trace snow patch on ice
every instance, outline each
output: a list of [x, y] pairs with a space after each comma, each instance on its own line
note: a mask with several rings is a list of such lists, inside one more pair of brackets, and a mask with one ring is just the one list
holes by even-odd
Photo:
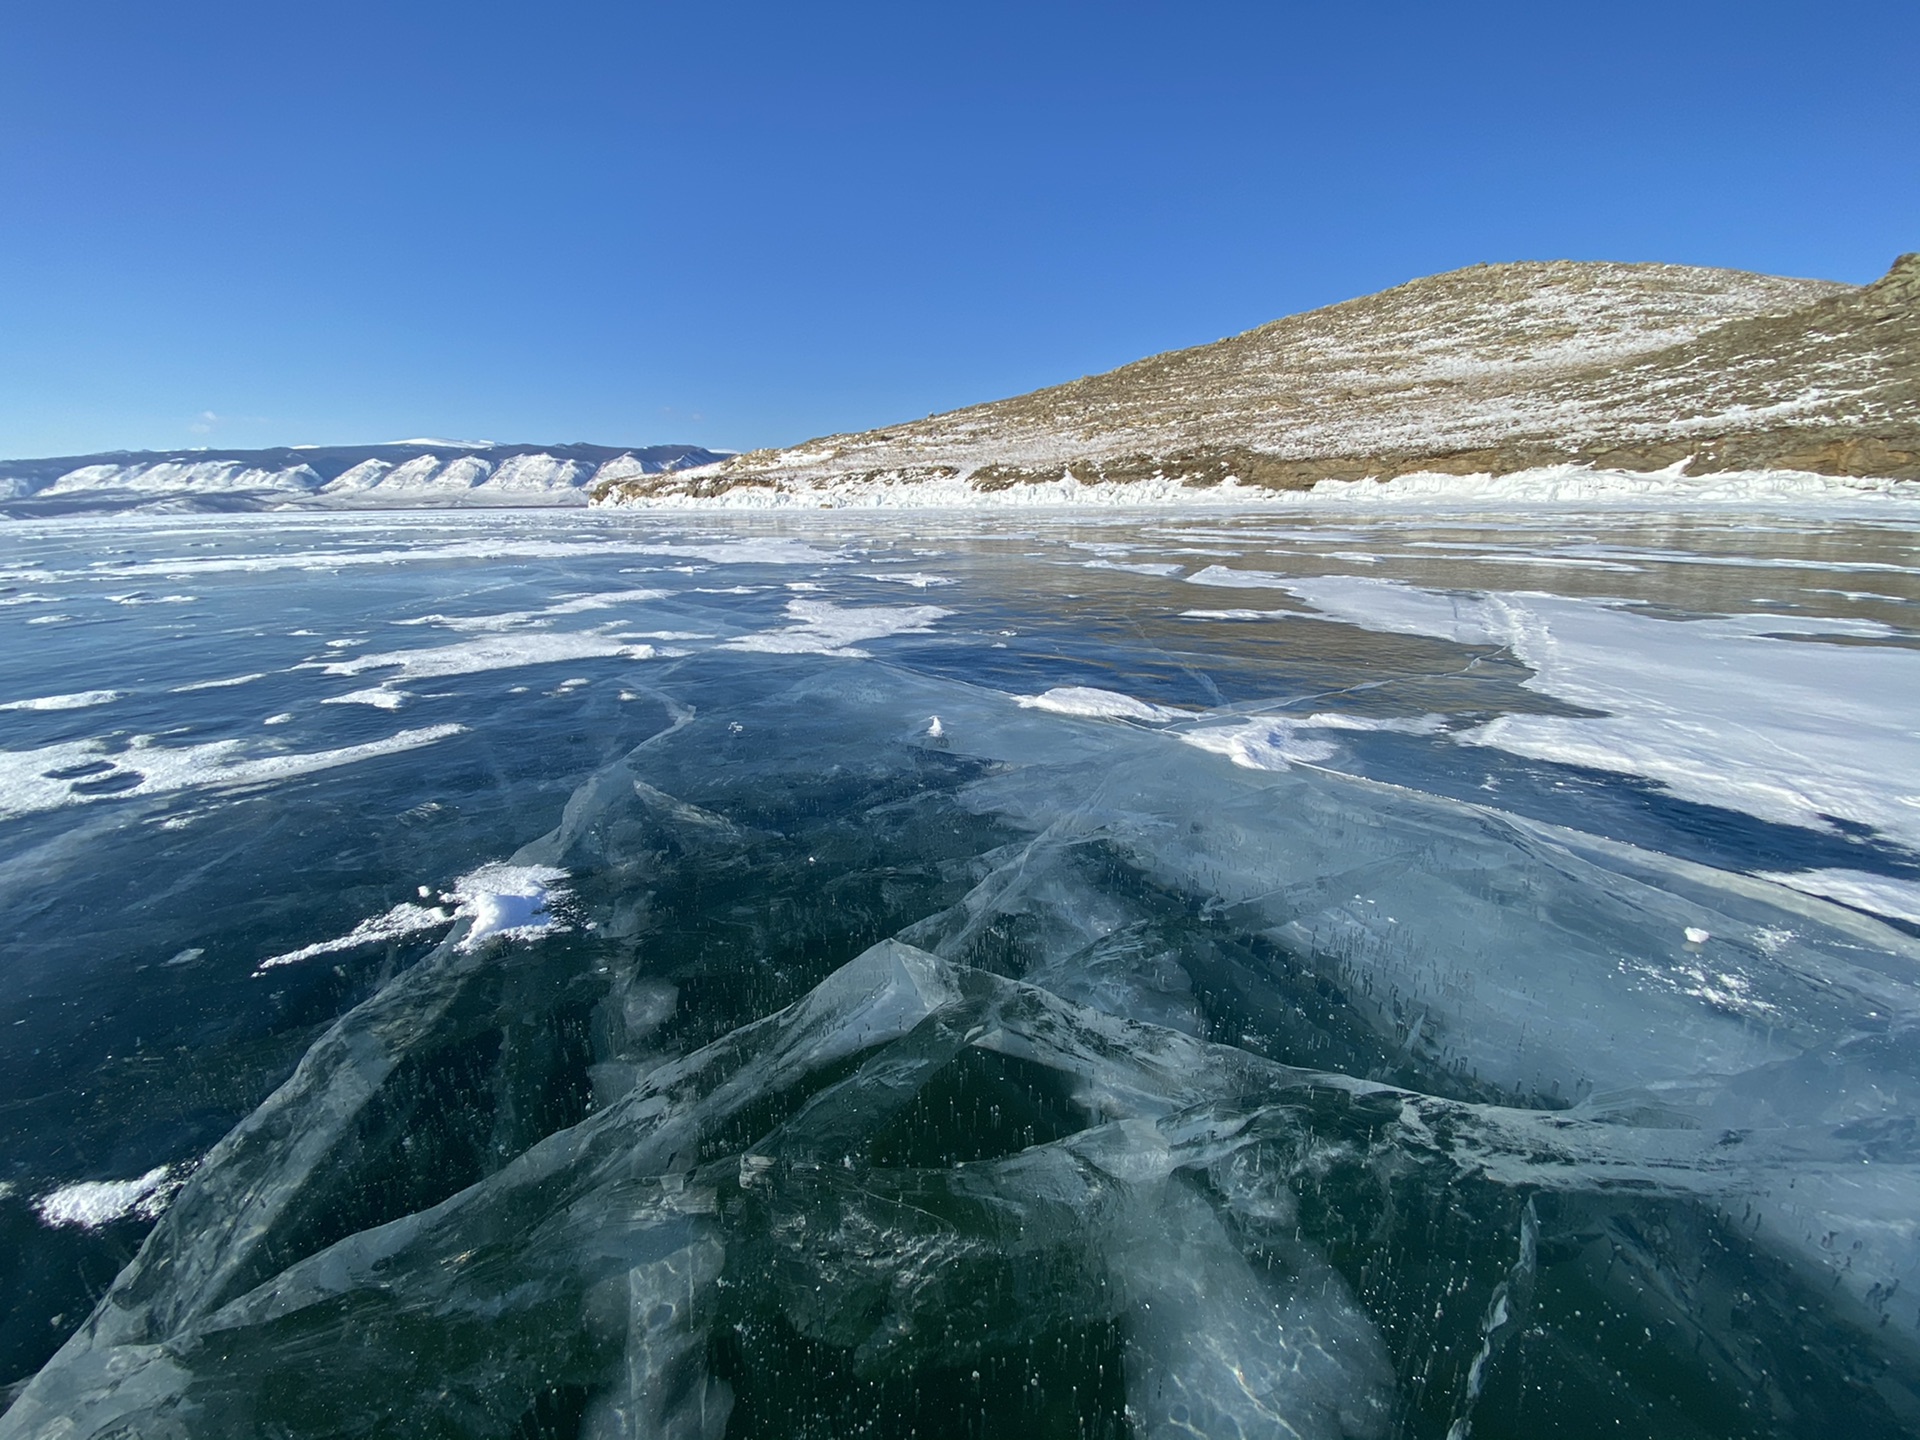
[[1535, 672], [1525, 685], [1601, 715], [1592, 718], [1507, 714], [1457, 738], [1537, 759], [1659, 780], [1677, 796], [1778, 823], [1826, 830], [1834, 817], [1871, 827], [1909, 847], [1920, 848], [1920, 735], [1911, 718], [1920, 712], [1920, 651], [1817, 643], [1821, 635], [1878, 636], [1877, 622], [1764, 613], [1676, 621], [1627, 610], [1616, 603], [1522, 592], [1461, 593], [1425, 590], [1390, 580], [1327, 575], [1284, 580], [1282, 587], [1328, 617], [1380, 631], [1426, 635], [1463, 644], [1502, 646]]
[[[457, 879], [434, 906], [403, 902], [381, 914], [362, 921], [346, 934], [265, 959], [256, 968], [256, 973], [374, 944], [407, 938], [463, 920], [470, 922], [460, 947], [472, 951], [491, 938], [526, 939], [568, 928], [552, 907], [566, 898], [567, 871], [549, 866], [495, 862], [480, 867]], [[427, 899], [433, 892], [423, 885], [420, 896]]]
[[457, 881], [445, 897], [470, 924], [460, 944], [470, 951], [491, 938], [526, 939], [566, 928], [551, 907], [567, 895], [560, 883], [568, 878], [567, 871], [550, 866], [497, 863], [480, 867]]
[[0, 711], [57, 711], [87, 708], [111, 703], [124, 697], [125, 692], [107, 689], [99, 689], [88, 691], [18, 700], [0, 703]]
[[1285, 610], [1264, 610], [1241, 608], [1227, 609], [1197, 609], [1182, 611], [1181, 618], [1204, 619], [1231, 621], [1253, 621], [1271, 619], [1301, 618], [1306, 612]]
[[786, 613], [798, 623], [785, 628], [738, 637], [722, 645], [725, 649], [771, 653], [810, 653], [864, 659], [871, 653], [856, 647], [856, 643], [901, 634], [929, 633], [932, 623], [954, 613], [939, 606], [873, 607], [837, 606], [830, 602], [794, 598], [786, 603]]
[[1093, 687], [1055, 687], [1039, 695], [1014, 697], [1016, 705], [1067, 715], [1158, 722], [1188, 718], [1188, 712], [1143, 701], [1121, 693]]
[[1329, 712], [1301, 717], [1268, 717], [1183, 733], [1180, 737], [1185, 743], [1224, 756], [1243, 769], [1284, 770], [1297, 763], [1315, 764], [1334, 757], [1338, 748], [1327, 741], [1302, 734], [1314, 730], [1383, 731], [1427, 735], [1438, 731], [1444, 722], [1437, 716], [1410, 718], [1376, 718]]
[[635, 588], [623, 590], [587, 594], [559, 601], [538, 613], [546, 615], [571, 614], [660, 599], [672, 593], [658, 588]]
[[1593, 506], [1628, 508], [1710, 505], [1730, 508], [1833, 503], [1864, 500], [1920, 503], [1920, 486], [1898, 480], [1831, 476], [1787, 470], [1747, 471], [1694, 476], [1680, 474], [1676, 468], [1650, 473], [1601, 470], [1576, 465], [1552, 465], [1498, 476], [1413, 473], [1385, 481], [1321, 479], [1302, 499], [1314, 508], [1511, 508]]
[[1104, 559], [1078, 562], [1081, 568], [1117, 571], [1161, 578], [1179, 575], [1187, 567], [1178, 563], [1144, 562], [1124, 562]]
[[175, 1175], [174, 1167], [162, 1165], [132, 1179], [116, 1181], [86, 1181], [62, 1187], [37, 1199], [32, 1208], [44, 1224], [54, 1227], [73, 1227], [91, 1230], [131, 1217], [156, 1221], [185, 1179]]
[[1847, 869], [1823, 869], [1797, 872], [1761, 872], [1761, 878], [1875, 914], [1920, 925], [1920, 882], [1906, 880]]
[[1186, 577], [1187, 583], [1223, 588], [1265, 588], [1288, 589], [1292, 582], [1290, 577], [1270, 572], [1239, 569], [1216, 564], [1205, 567]]
[[403, 626], [434, 625], [462, 632], [500, 632], [545, 626], [552, 617], [582, 613], [663, 598], [671, 592], [655, 588], [641, 588], [576, 596], [536, 610], [522, 610], [475, 616], [452, 616], [434, 613], [394, 622]]
[[390, 711], [399, 709], [410, 697], [406, 692], [378, 686], [324, 699], [322, 704], [357, 704]]
[[[608, 498], [595, 504], [656, 510], [921, 509], [1015, 510], [1056, 507], [1320, 511], [1571, 508], [1621, 509], [1835, 507], [1909, 512], [1920, 505], [1920, 486], [1899, 480], [1828, 476], [1796, 471], [1751, 471], [1688, 477], [1674, 469], [1651, 473], [1600, 470], [1578, 465], [1553, 465], [1501, 475], [1406, 474], [1387, 481], [1322, 479], [1306, 490], [1278, 491], [1228, 481], [1202, 489], [1169, 475], [1125, 483], [1083, 483], [1063, 459], [1059, 478], [982, 492], [963, 476], [913, 480], [863, 471], [857, 477], [787, 476], [770, 485], [739, 486], [712, 497], [673, 493]], [[804, 452], [789, 452], [783, 459], [805, 465]]]
[[[319, 752], [248, 755], [245, 742], [229, 739], [181, 748], [153, 745], [151, 737], [137, 737], [126, 751], [110, 752], [97, 741], [68, 742], [26, 751], [0, 750], [0, 819], [109, 799], [152, 796], [202, 786], [235, 786], [271, 783], [353, 763], [410, 751], [466, 731], [462, 724], [444, 724], [399, 732], [385, 739]], [[263, 723], [275, 723], [294, 718], [289, 714]]]
[[375, 943], [402, 938], [451, 923], [457, 917], [450, 911], [403, 902], [382, 914], [360, 922], [346, 935], [308, 945], [264, 960], [256, 968], [256, 972], [293, 964], [323, 955], [340, 952]]
[[649, 659], [656, 653], [650, 645], [628, 645], [610, 636], [572, 632], [536, 632], [476, 639], [445, 647], [368, 654], [320, 665], [326, 673], [351, 676], [377, 669], [394, 668], [388, 683], [437, 678], [592, 658]]
[[798, 540], [776, 537], [733, 538], [702, 541], [640, 544], [629, 547], [637, 553], [665, 555], [705, 560], [717, 564], [746, 564], [785, 565], [838, 563], [837, 557]]
[[204, 690], [235, 687], [253, 682], [266, 677], [267, 672], [256, 672], [238, 676], [204, 681], [173, 687], [172, 693], [187, 693]]
[[814, 565], [838, 563], [836, 556], [797, 540], [765, 537], [692, 543], [597, 540], [487, 539], [451, 541], [444, 544], [358, 550], [346, 548], [244, 555], [174, 556], [116, 566], [106, 571], [54, 572], [40, 576], [40, 580], [163, 577], [219, 573], [255, 573], [288, 570], [327, 571], [350, 567], [416, 565], [468, 560], [489, 561], [564, 559], [642, 554], [681, 556], [727, 564]]

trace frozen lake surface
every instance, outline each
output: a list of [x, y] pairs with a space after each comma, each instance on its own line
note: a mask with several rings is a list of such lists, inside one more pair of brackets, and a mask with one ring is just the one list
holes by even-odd
[[1920, 1426], [1920, 546], [1906, 526], [1820, 517], [1133, 515], [671, 516], [505, 513], [21, 522], [0, 531], [0, 1384], [0, 1436], [1171, 1437], [1902, 1436]]

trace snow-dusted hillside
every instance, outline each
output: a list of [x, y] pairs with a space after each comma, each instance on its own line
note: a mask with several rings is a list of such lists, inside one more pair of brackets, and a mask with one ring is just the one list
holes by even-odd
[[1421, 473], [1509, 475], [1571, 466], [1634, 472], [1804, 471], [1828, 475], [1920, 479], [1920, 256], [1908, 256], [1868, 288], [1687, 266], [1558, 262], [1471, 267], [1279, 321], [1214, 344], [1150, 358], [1106, 374], [881, 430], [737, 456], [719, 465], [605, 486], [602, 499], [633, 503], [792, 503], [911, 492], [1038, 497], [1046, 488], [1155, 495], [1232, 482], [1273, 491]]
[[508, 506], [584, 504], [590, 488], [719, 461], [722, 455], [685, 444], [626, 449], [581, 444], [546, 447], [439, 440], [413, 440], [359, 447], [299, 447], [249, 451], [120, 452], [88, 456], [0, 462], [0, 513], [23, 515], [140, 508], [179, 509], [251, 509], [297, 507], [360, 508], [462, 505]]

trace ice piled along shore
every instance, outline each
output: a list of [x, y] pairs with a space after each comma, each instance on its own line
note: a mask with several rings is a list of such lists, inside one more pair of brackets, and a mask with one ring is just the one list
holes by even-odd
[[[1346, 775], [1245, 763], [1236, 746], [1315, 742], [1274, 723], [1217, 743], [1084, 689], [1038, 707], [961, 682], [836, 662], [706, 710], [674, 709], [656, 734], [577, 788], [552, 832], [447, 893], [470, 919], [322, 1033], [284, 1084], [204, 1158], [97, 1310], [0, 1419], [0, 1436], [658, 1435], [931, 1433], [964, 1411], [1003, 1433], [1368, 1437], [1489, 1434], [1538, 1386], [1562, 1414], [1637, 1417], [1646, 1433], [1906, 1434], [1920, 1412], [1919, 943], [1856, 912], [1781, 886]], [[830, 656], [859, 634], [810, 609], [791, 616]], [[542, 908], [564, 874], [578, 924], [543, 929]], [[716, 651], [725, 666], [766, 665], [764, 654]]]
[[1653, 473], [1608, 470], [1576, 465], [1555, 465], [1501, 475], [1413, 473], [1386, 480], [1321, 480], [1306, 490], [1278, 491], [1229, 479], [1214, 486], [1192, 486], [1176, 476], [1121, 482], [1082, 482], [1067, 461], [1058, 480], [1019, 483], [992, 490], [977, 489], [965, 476], [931, 479], [903, 475], [851, 478], [821, 477], [742, 485], [708, 496], [670, 491], [593, 502], [611, 507], [648, 510], [913, 509], [1017, 510], [1052, 507], [1258, 509], [1333, 511], [1468, 510], [1481, 513], [1535, 508], [1664, 509], [1700, 507], [1736, 509], [1802, 508], [1908, 515], [1920, 507], [1920, 482], [1835, 476], [1799, 471], [1744, 471], [1692, 476], [1675, 469]]

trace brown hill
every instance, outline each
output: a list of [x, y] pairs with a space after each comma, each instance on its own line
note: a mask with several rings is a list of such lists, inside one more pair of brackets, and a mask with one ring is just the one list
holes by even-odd
[[1285, 319], [1213, 344], [1153, 357], [1098, 376], [889, 428], [738, 456], [718, 466], [620, 482], [602, 492], [607, 500], [710, 495], [747, 485], [807, 491], [826, 484], [960, 480], [980, 491], [1071, 474], [1084, 482], [1162, 478], [1209, 486], [1229, 477], [1266, 488], [1303, 488], [1322, 478], [1386, 477], [1420, 471], [1499, 474], [1562, 462], [1649, 471], [1684, 462], [1689, 473], [1784, 468], [1839, 475], [1920, 478], [1920, 255], [1905, 255], [1882, 280], [1865, 287], [1676, 265], [1551, 262], [1469, 267]]

